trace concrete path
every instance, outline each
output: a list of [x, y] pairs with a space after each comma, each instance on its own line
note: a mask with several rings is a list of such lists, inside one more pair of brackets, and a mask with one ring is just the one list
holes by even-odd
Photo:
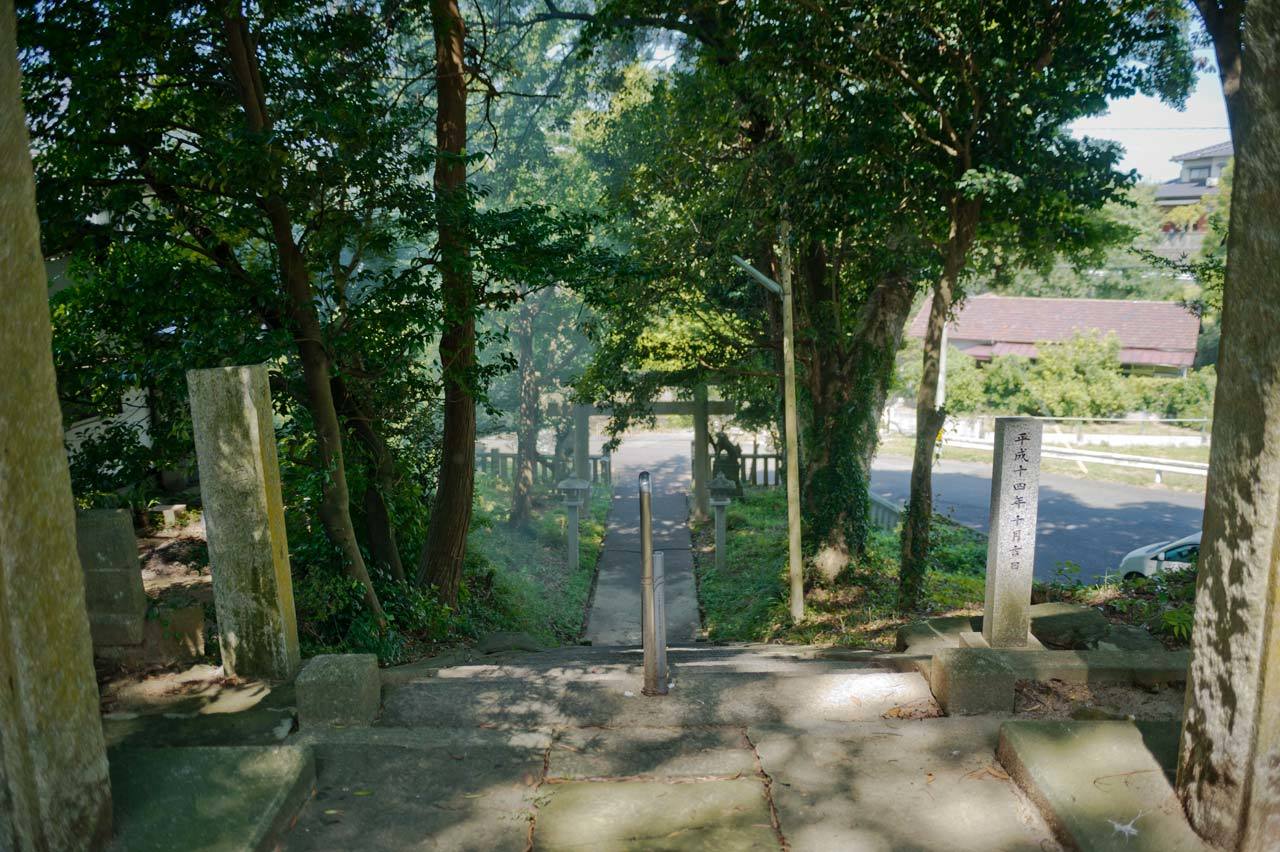
[[694, 641], [700, 626], [692, 557], [690, 531], [688, 527], [691, 432], [645, 433], [626, 438], [613, 457], [614, 492], [598, 569], [597, 581], [585, 636], [594, 645], [639, 645], [641, 641], [641, 580], [638, 481], [640, 471], [649, 470], [653, 485], [653, 540], [655, 550], [664, 553], [666, 585], [666, 605], [669, 642], [679, 644]]
[[289, 742], [312, 747], [317, 765], [317, 793], [281, 843], [285, 851], [346, 849], [553, 850], [772, 850], [862, 852], [917, 850], [988, 852], [1057, 849], [1043, 821], [994, 761], [1000, 719], [941, 719], [923, 677], [886, 668], [874, 656], [848, 661], [816, 659], [804, 648], [702, 646], [672, 650], [673, 690], [667, 697], [642, 697], [639, 649], [577, 647], [523, 655], [496, 655], [479, 662], [402, 677], [386, 672], [382, 717], [374, 727], [304, 730]]

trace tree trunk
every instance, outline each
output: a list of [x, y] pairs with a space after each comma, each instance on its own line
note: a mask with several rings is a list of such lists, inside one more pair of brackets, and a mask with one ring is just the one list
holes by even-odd
[[537, 445], [540, 417], [538, 377], [534, 362], [533, 317], [532, 295], [526, 295], [520, 305], [516, 326], [519, 367], [518, 380], [519, 391], [516, 468], [509, 522], [512, 527], [526, 526], [530, 522], [532, 511], [532, 494], [536, 477]]
[[807, 540], [812, 548], [814, 566], [827, 580], [834, 579], [854, 557], [864, 551], [868, 532], [870, 468], [878, 440], [878, 424], [892, 377], [896, 354], [910, 308], [913, 281], [899, 274], [886, 275], [870, 290], [847, 331], [839, 318], [847, 312], [835, 300], [834, 270], [828, 269], [825, 249], [814, 246], [809, 253], [804, 268], [802, 315], [811, 331], [806, 343], [807, 357], [806, 389], [810, 404], [803, 488]]
[[334, 377], [331, 382], [336, 405], [349, 429], [365, 450], [373, 467], [373, 480], [366, 487], [364, 493], [365, 524], [370, 553], [375, 563], [386, 568], [397, 581], [406, 581], [406, 575], [400, 554], [393, 520], [386, 497], [394, 493], [398, 476], [393, 455], [370, 418], [354, 398], [340, 377]]
[[[317, 511], [328, 538], [341, 550], [347, 572], [363, 586], [365, 604], [380, 623], [385, 624], [385, 615], [366, 568], [351, 518], [339, 420], [332, 393], [330, 359], [323, 343], [323, 330], [316, 310], [307, 263], [295, 241], [291, 214], [280, 194], [280, 177], [274, 165], [281, 155], [269, 142], [268, 149], [273, 167], [267, 172], [262, 204], [270, 223], [287, 299], [291, 329], [302, 367], [307, 405], [313, 420], [323, 477], [322, 498]], [[237, 5], [229, 7], [224, 20], [234, 82], [246, 115], [248, 130], [255, 135], [270, 136], [271, 126], [259, 65], [246, 20]]]
[[437, 160], [433, 181], [436, 197], [444, 321], [439, 350], [444, 386], [444, 419], [440, 474], [426, 541], [420, 558], [418, 582], [436, 587], [443, 602], [457, 604], [474, 495], [475, 402], [470, 389], [475, 365], [475, 305], [469, 244], [469, 201], [466, 185], [466, 81], [464, 63], [464, 26], [457, 0], [431, 0], [432, 27], [436, 42], [437, 128]]
[[981, 205], [980, 200], [955, 198], [951, 202], [951, 219], [941, 275], [935, 285], [924, 342], [923, 369], [917, 399], [916, 435], [910, 486], [910, 498], [901, 533], [901, 562], [898, 606], [902, 612], [916, 608], [921, 597], [929, 552], [929, 537], [932, 518], [932, 469], [935, 447], [945, 419], [945, 406], [939, 408], [936, 400], [944, 343], [944, 330], [976, 231]]
[[1249, 3], [1238, 104], [1231, 118], [1236, 161], [1223, 302], [1221, 343], [1202, 540], [1199, 557], [1192, 646], [1177, 782], [1178, 791], [1192, 825], [1211, 844], [1222, 849], [1256, 852], [1273, 849], [1280, 834], [1280, 334], [1280, 160], [1276, 146], [1280, 127], [1280, 4]]

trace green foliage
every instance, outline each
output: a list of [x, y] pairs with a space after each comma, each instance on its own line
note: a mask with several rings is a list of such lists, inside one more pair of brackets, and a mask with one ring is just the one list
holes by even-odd
[[1081, 334], [1066, 342], [1037, 344], [1038, 358], [1028, 374], [1027, 389], [1042, 414], [1055, 417], [1114, 417], [1128, 412], [1129, 404], [1118, 359], [1120, 344], [1114, 335], [1106, 337]]
[[[898, 538], [893, 533], [871, 530], [865, 551], [832, 584], [818, 584], [816, 576], [807, 578], [808, 619], [798, 627], [791, 625], [787, 605], [787, 553], [785, 492], [782, 488], [747, 488], [745, 496], [729, 505], [727, 520], [729, 531], [725, 570], [716, 571], [710, 551], [697, 551], [698, 595], [710, 637], [724, 641], [773, 641], [891, 648], [894, 631], [904, 620], [897, 611]], [[924, 612], [944, 612], [981, 605], [986, 550], [983, 537], [940, 518], [931, 528], [931, 566], [925, 582]], [[699, 533], [700, 538], [711, 533], [705, 526]]]
[[[947, 410], [954, 414], [984, 413], [1021, 414], [1050, 417], [1118, 417], [1137, 410], [1168, 419], [1195, 419], [1211, 417], [1216, 374], [1212, 366], [1190, 371], [1186, 376], [1125, 376], [1118, 359], [1119, 346], [1115, 339], [1083, 334], [1061, 344], [1037, 344], [1039, 358], [1035, 361], [1019, 356], [997, 356], [983, 366], [953, 347], [947, 358]], [[905, 345], [899, 357], [897, 385], [907, 394], [913, 394], [920, 377], [919, 342], [914, 340]]]

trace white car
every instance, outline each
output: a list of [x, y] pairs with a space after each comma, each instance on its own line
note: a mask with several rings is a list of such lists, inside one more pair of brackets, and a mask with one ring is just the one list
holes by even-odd
[[1121, 560], [1119, 572], [1123, 578], [1150, 577], [1163, 572], [1191, 567], [1197, 561], [1202, 532], [1197, 532], [1191, 535], [1172, 541], [1165, 541], [1133, 550]]

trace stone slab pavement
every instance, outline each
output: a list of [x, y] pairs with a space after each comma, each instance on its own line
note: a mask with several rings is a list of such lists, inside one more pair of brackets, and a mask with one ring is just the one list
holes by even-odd
[[793, 850], [797, 852], [896, 852], [900, 850], [956, 850], [960, 852], [1016, 852], [1059, 848], [1036, 810], [995, 760], [1000, 719], [940, 718], [922, 677], [867, 661], [823, 660], [796, 649], [700, 646], [673, 652], [674, 690], [666, 697], [641, 697], [638, 651], [615, 647], [568, 648], [481, 661], [387, 682], [382, 715], [373, 727], [303, 729], [288, 742], [314, 750], [319, 791], [282, 842], [282, 850], [362, 849], [559, 850]]
[[687, 492], [690, 480], [690, 432], [644, 434], [625, 440], [613, 458], [613, 500], [607, 523], [594, 594], [585, 636], [594, 645], [638, 645], [641, 641], [641, 580], [638, 475], [648, 469], [653, 481], [653, 547], [664, 554], [668, 640], [672, 645], [695, 641], [700, 628], [688, 518], [689, 506]]

